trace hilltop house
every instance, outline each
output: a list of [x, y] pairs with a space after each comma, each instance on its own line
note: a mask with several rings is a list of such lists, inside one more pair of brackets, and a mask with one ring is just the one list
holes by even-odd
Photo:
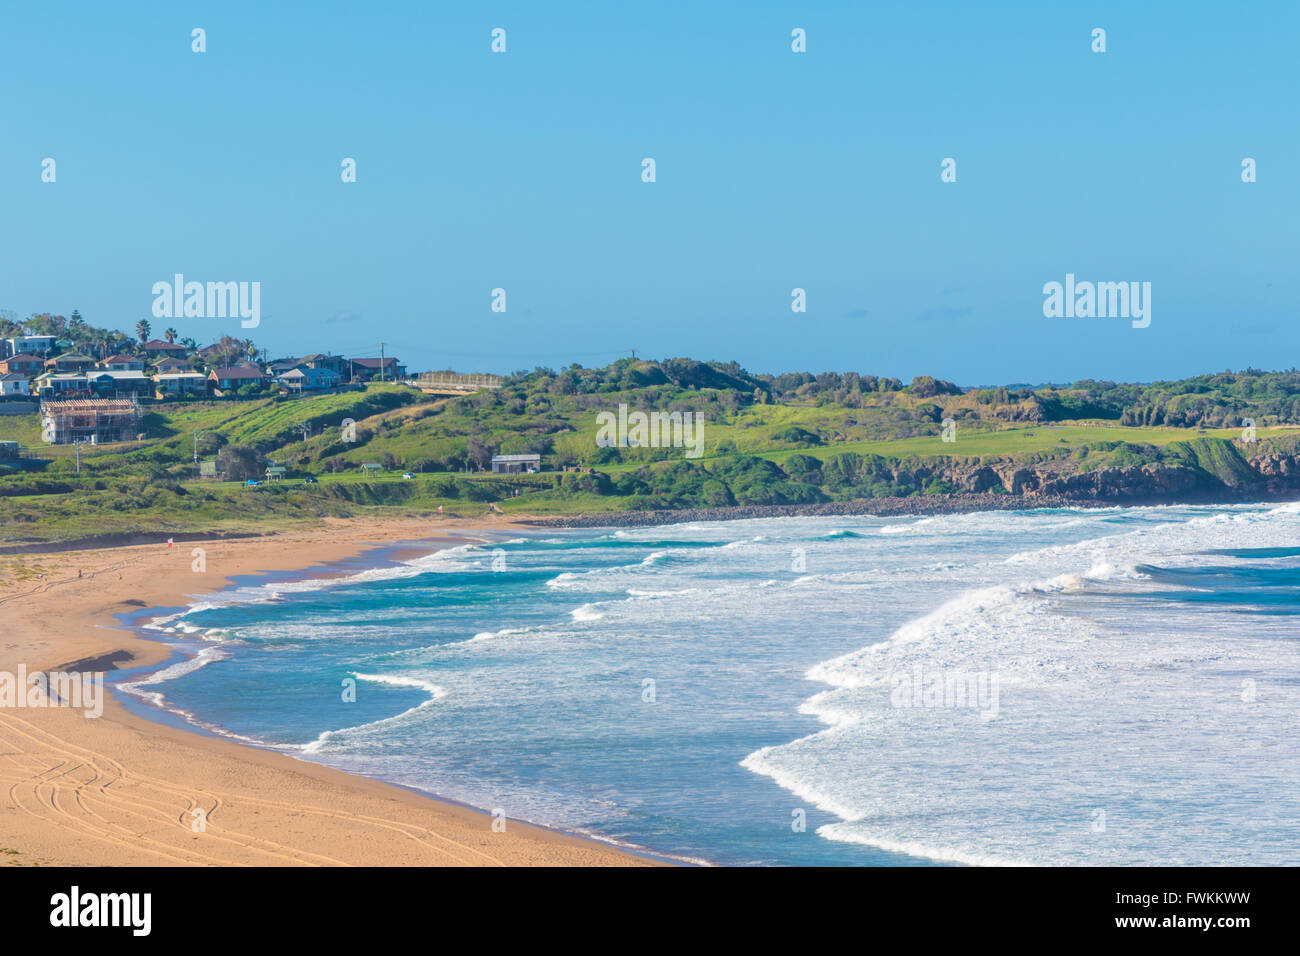
[[300, 365], [276, 377], [277, 381], [288, 390], [297, 392], [323, 390], [338, 387], [341, 382], [341, 376], [335, 371], [325, 368], [317, 368]]
[[194, 371], [188, 361], [170, 355], [161, 358], [155, 361], [152, 366], [153, 370], [157, 373], [177, 373]]
[[159, 356], [170, 355], [178, 357], [187, 355], [189, 350], [184, 346], [160, 340], [152, 340], [145, 343], [142, 348], [145, 353], [151, 356]]
[[207, 392], [209, 378], [201, 373], [192, 371], [159, 373], [155, 378], [157, 397], [161, 398]]
[[303, 364], [303, 360], [294, 358], [283, 358], [269, 362], [266, 367], [268, 371], [272, 376], [277, 378], [281, 375]]
[[110, 371], [143, 371], [145, 367], [144, 361], [140, 358], [121, 354], [117, 354], [104, 359], [97, 363], [99, 368]]
[[85, 375], [81, 373], [62, 373], [47, 371], [35, 377], [30, 384], [31, 391], [43, 398], [90, 397], [90, 387]]
[[491, 460], [491, 469], [493, 474], [506, 474], [535, 473], [541, 470], [541, 459], [539, 454], [519, 454], [517, 455], [495, 455]]
[[15, 336], [8, 339], [11, 355], [16, 356], [24, 354], [47, 355], [56, 347], [56, 337], [48, 335]]
[[40, 374], [44, 367], [44, 360], [38, 356], [30, 353], [19, 353], [0, 361], [0, 374], [7, 373], [26, 373], [32, 376]]
[[97, 370], [85, 374], [90, 392], [94, 395], [108, 397], [124, 397], [133, 396], [152, 397], [155, 383], [140, 370], [120, 371]]
[[57, 372], [83, 372], [95, 366], [95, 361], [91, 356], [75, 353], [63, 353], [47, 360], [44, 364], [46, 370]]
[[70, 444], [74, 442], [89, 442], [93, 444], [134, 440], [141, 435], [143, 428], [141, 411], [133, 399], [86, 399], [66, 401], [44, 401], [41, 405], [42, 436], [44, 441], [51, 444]]
[[26, 397], [30, 395], [29, 381], [26, 375], [18, 372], [0, 373], [0, 398], [18, 397]]
[[312, 369], [322, 369], [334, 372], [342, 379], [346, 373], [348, 362], [342, 356], [317, 353], [305, 356], [300, 363]]
[[215, 393], [220, 396], [233, 392], [239, 388], [248, 385], [262, 386], [269, 380], [269, 376], [264, 373], [261, 368], [254, 366], [231, 366], [233, 367], [216, 368], [210, 371], [207, 377]]
[[406, 377], [406, 366], [398, 364], [397, 358], [388, 357], [383, 359], [375, 358], [355, 358], [349, 360], [350, 378], [351, 382], [368, 382], [375, 379], [381, 379], [385, 381], [394, 381]]

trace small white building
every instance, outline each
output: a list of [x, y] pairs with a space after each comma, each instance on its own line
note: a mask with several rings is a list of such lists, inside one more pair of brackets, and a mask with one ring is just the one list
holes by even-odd
[[541, 458], [539, 454], [519, 454], [517, 455], [495, 455], [491, 461], [491, 469], [493, 474], [506, 474], [535, 473], [541, 470]]

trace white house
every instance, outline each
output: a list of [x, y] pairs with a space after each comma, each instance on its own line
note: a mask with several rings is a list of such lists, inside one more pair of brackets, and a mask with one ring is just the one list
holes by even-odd
[[85, 374], [81, 373], [65, 373], [45, 372], [32, 380], [30, 386], [32, 390], [43, 397], [68, 397], [79, 394], [89, 396], [90, 392], [90, 385]]
[[26, 397], [30, 395], [29, 381], [26, 375], [16, 372], [0, 374], [0, 397], [8, 397], [19, 396]]
[[202, 393], [207, 392], [207, 376], [197, 372], [159, 373], [155, 378], [158, 393], [162, 396]]
[[8, 339], [11, 355], [19, 355], [26, 353], [45, 356], [52, 351], [56, 343], [56, 337], [51, 335], [15, 336]]

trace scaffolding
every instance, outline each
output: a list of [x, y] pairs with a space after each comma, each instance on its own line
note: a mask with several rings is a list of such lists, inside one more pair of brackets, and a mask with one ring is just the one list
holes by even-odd
[[41, 406], [42, 438], [48, 444], [70, 444], [84, 442], [95, 444], [136, 440], [142, 436], [142, 415], [136, 399], [82, 399], [58, 401], [42, 401]]

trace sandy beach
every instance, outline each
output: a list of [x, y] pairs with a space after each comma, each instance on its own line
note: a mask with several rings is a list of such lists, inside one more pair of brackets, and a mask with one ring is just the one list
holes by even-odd
[[[0, 707], [0, 858], [12, 865], [350, 865], [387, 866], [654, 865], [652, 861], [594, 842], [512, 821], [495, 833], [486, 814], [276, 753], [148, 721], [108, 698], [98, 719], [68, 707]], [[302, 569], [347, 558], [374, 547], [514, 525], [503, 519], [472, 522], [406, 519], [387, 522], [328, 520], [311, 531], [297, 530], [256, 537], [14, 555], [0, 559], [0, 671], [54, 671], [79, 660], [87, 669], [107, 670], [103, 659], [112, 655], [119, 668], [163, 661], [168, 648], [116, 627], [113, 615], [149, 607], [185, 605], [191, 596], [221, 589], [231, 575]], [[193, 548], [205, 550], [206, 573], [191, 570]], [[206, 829], [195, 833], [196, 807], [206, 815]]]

